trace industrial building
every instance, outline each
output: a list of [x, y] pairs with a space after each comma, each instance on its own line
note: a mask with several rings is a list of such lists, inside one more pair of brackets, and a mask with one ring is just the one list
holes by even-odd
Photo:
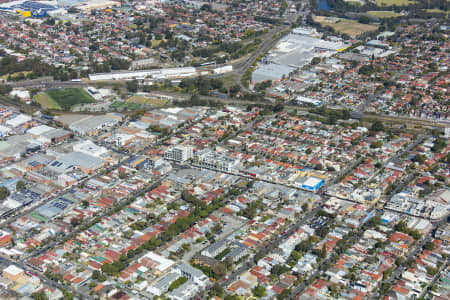
[[114, 72], [106, 73], [90, 74], [89, 79], [94, 81], [99, 80], [124, 80], [143, 79], [147, 78], [160, 79], [171, 79], [196, 76], [197, 72], [195, 67], [185, 67], [183, 68], [177, 68], [157, 69], [136, 71], [132, 71]]
[[65, 173], [69, 171], [72, 171], [78, 168], [85, 174], [92, 174], [96, 170], [102, 168], [105, 164], [103, 160], [93, 156], [80, 152], [70, 152], [72, 153], [65, 154], [59, 157], [50, 163], [47, 167], [52, 171], [59, 174]]
[[323, 102], [317, 99], [306, 97], [301, 96], [297, 96], [295, 100], [296, 103], [300, 105], [306, 104], [316, 106], [320, 106], [324, 103]]
[[[137, 79], [141, 80], [146, 79], [158, 80], [173, 79], [180, 79], [185, 78], [196, 77], [202, 75], [207, 75], [210, 73], [207, 71], [201, 70], [194, 67], [181, 67], [179, 68], [175, 68], [153, 69], [149, 70], [127, 71], [104, 73], [90, 74], [89, 79], [93, 81], [110, 80], [132, 80]], [[231, 65], [216, 68], [211, 70], [212, 73], [216, 75], [232, 72], [233, 68]], [[139, 68], [139, 63], [137, 61], [132, 63], [132, 68]], [[144, 65], [147, 63], [145, 60], [141, 63]]]
[[69, 124], [69, 129], [73, 130], [76, 134], [83, 135], [93, 136], [98, 134], [103, 128], [112, 127], [118, 124], [122, 119], [122, 115], [109, 113], [109, 114], [94, 116], [84, 116], [79, 119], [72, 122], [67, 122], [71, 124]]
[[269, 80], [274, 81], [278, 81], [286, 77], [292, 72], [310, 63], [313, 58], [317, 56], [329, 56], [342, 51], [349, 47], [350, 45], [337, 41], [330, 41], [317, 38], [311, 30], [294, 29], [292, 33], [282, 38], [276, 46], [269, 53], [263, 60], [263, 63], [259, 65], [252, 75], [252, 83], [254, 84]]
[[121, 5], [120, 1], [100, 0], [88, 0], [90, 1], [85, 1], [81, 4], [74, 6], [78, 9], [82, 11], [88, 11], [96, 9], [103, 9], [120, 6]]

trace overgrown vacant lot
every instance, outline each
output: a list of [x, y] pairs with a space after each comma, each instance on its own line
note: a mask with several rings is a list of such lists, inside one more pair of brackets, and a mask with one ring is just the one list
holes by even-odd
[[357, 36], [363, 33], [371, 31], [375, 31], [378, 27], [378, 25], [372, 24], [362, 24], [354, 20], [330, 18], [322, 16], [315, 16], [314, 21], [319, 23], [323, 26], [328, 26], [333, 28], [337, 32], [343, 33], [353, 37]]
[[44, 108], [49, 109], [61, 110], [61, 108], [53, 99], [49, 97], [46, 93], [42, 92], [37, 94], [33, 97], [33, 100], [38, 103]]
[[373, 16], [380, 18], [389, 18], [396, 17], [400, 16], [400, 14], [392, 11], [368, 11], [367, 13]]
[[49, 90], [46, 92], [51, 98], [54, 101], [63, 109], [67, 110], [74, 105], [86, 103], [92, 103], [95, 101], [85, 90], [78, 88], [69, 88], [65, 89], [59, 89]]
[[139, 104], [157, 106], [163, 106], [167, 104], [168, 102], [168, 100], [152, 98], [143, 96], [135, 95], [127, 99], [126, 102], [138, 103]]
[[396, 5], [400, 6], [407, 5], [415, 3], [415, 1], [407, 0], [378, 0], [376, 1], [379, 7], [380, 6], [391, 6]]

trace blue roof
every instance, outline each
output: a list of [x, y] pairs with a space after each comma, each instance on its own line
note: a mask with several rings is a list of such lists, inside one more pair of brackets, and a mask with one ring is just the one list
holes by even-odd
[[[43, 10], [47, 11], [56, 10], [57, 8], [56, 6], [50, 5], [45, 3], [32, 1], [25, 1], [25, 2], [15, 5], [9, 6], [9, 9], [19, 9], [27, 11], [39, 10]], [[1, 7], [4, 9], [7, 7]]]

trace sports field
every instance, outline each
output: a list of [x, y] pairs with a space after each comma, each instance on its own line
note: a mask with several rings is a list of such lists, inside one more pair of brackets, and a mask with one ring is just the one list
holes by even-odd
[[370, 15], [374, 16], [378, 18], [389, 18], [396, 17], [400, 16], [400, 14], [396, 12], [390, 11], [368, 11], [367, 13]]
[[34, 101], [40, 104], [43, 108], [48, 109], [52, 109], [59, 110], [63, 109], [45, 93], [43, 92], [36, 94], [33, 98]]
[[79, 88], [67, 88], [65, 89], [57, 89], [49, 90], [45, 93], [55, 102], [63, 109], [67, 110], [74, 105], [88, 103], [92, 103], [96, 101], [84, 90]]
[[328, 26], [333, 28], [337, 32], [343, 33], [353, 37], [360, 35], [366, 32], [374, 31], [378, 29], [378, 25], [372, 24], [362, 24], [354, 20], [344, 19], [330, 19], [326, 17], [322, 16], [315, 16], [314, 21], [319, 23], [323, 26]]
[[168, 100], [152, 98], [143, 96], [135, 95], [130, 97], [125, 101], [128, 102], [135, 103], [144, 105], [159, 106], [163, 106], [167, 104], [168, 102]]

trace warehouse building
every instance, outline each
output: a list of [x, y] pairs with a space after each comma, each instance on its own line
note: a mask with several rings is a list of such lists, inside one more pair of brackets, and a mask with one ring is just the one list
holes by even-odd
[[122, 116], [117, 114], [105, 114], [107, 115], [89, 116], [85, 117], [74, 122], [69, 125], [69, 129], [73, 130], [76, 134], [92, 136], [96, 135], [103, 129], [117, 125], [122, 119]]
[[281, 39], [276, 46], [269, 53], [258, 67], [252, 74], [252, 83], [254, 84], [269, 80], [274, 81], [278, 81], [286, 77], [292, 72], [310, 63], [314, 57], [324, 56], [328, 57], [349, 47], [350, 45], [337, 41], [331, 41], [325, 40], [312, 36], [312, 30], [303, 29], [301, 30], [295, 30], [290, 34]]
[[13, 2], [4, 3], [0, 5], [0, 11], [12, 13], [20, 13], [23, 17], [27, 18], [31, 17], [36, 18], [41, 18], [47, 16], [49, 12], [58, 10], [57, 2], [55, 1], [12, 1]]
[[104, 167], [105, 164], [103, 160], [93, 156], [80, 152], [72, 152], [58, 157], [47, 166], [50, 170], [56, 173], [60, 174], [72, 171], [78, 168], [85, 174], [92, 174], [94, 171]]

